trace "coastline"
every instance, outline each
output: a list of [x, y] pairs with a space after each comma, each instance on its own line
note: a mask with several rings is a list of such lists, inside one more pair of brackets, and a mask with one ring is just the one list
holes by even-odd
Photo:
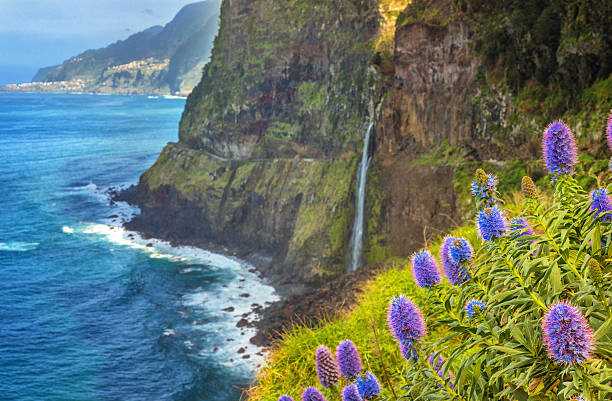
[[[314, 326], [321, 320], [342, 313], [354, 305], [361, 291], [361, 284], [379, 271], [379, 267], [369, 267], [324, 280], [308, 283], [297, 283], [273, 269], [273, 256], [259, 250], [237, 244], [223, 244], [189, 235], [185, 235], [160, 222], [171, 220], [170, 215], [155, 222], [148, 221], [141, 216], [137, 215], [122, 224], [124, 229], [137, 233], [145, 239], [155, 239], [165, 241], [174, 246], [190, 246], [238, 259], [247, 262], [266, 284], [271, 285], [279, 296], [278, 300], [258, 310], [258, 318], [249, 325], [258, 331], [250, 340], [253, 345], [267, 349], [295, 324]], [[109, 193], [111, 202], [123, 202], [140, 208], [137, 185], [126, 188], [110, 188]]]
[[58, 94], [81, 95], [92, 95], [107, 96], [111, 95], [126, 96], [155, 96], [186, 99], [190, 93], [172, 93], [166, 90], [161, 90], [153, 88], [144, 90], [129, 88], [122, 88], [122, 89], [103, 87], [88, 87], [64, 89], [58, 86], [44, 85], [44, 82], [32, 82], [30, 83], [8, 84], [0, 85], [0, 93], [16, 93], [39, 94]]

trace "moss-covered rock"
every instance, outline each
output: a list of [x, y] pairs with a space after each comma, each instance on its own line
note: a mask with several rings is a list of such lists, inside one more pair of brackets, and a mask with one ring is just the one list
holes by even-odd
[[133, 227], [154, 235], [184, 243], [207, 245], [207, 242], [227, 245], [245, 255], [264, 254], [273, 257], [270, 269], [280, 281], [303, 283], [315, 281], [325, 276], [338, 274], [344, 270], [352, 215], [352, 191], [357, 158], [342, 160], [269, 159], [233, 161], [223, 160], [204, 151], [192, 149], [178, 144], [171, 144], [166, 147], [153, 167], [144, 174], [139, 185], [139, 201], [143, 213], [132, 222]]

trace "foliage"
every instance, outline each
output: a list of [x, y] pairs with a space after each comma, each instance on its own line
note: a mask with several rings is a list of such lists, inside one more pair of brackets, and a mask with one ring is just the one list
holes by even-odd
[[[496, 235], [477, 238], [473, 228], [446, 238], [441, 254], [469, 272], [468, 279], [452, 285], [442, 284], [421, 288], [405, 281], [411, 274], [405, 270], [394, 269], [383, 273], [367, 287], [359, 305], [346, 317], [313, 330], [300, 328], [289, 335], [274, 356], [272, 367], [264, 370], [261, 382], [271, 386], [270, 374], [298, 379], [279, 386], [277, 396], [268, 392], [267, 396], [277, 397], [284, 392], [294, 392], [313, 382], [313, 352], [318, 344], [334, 345], [343, 338], [352, 338], [364, 357], [364, 368], [381, 377], [382, 399], [399, 400], [520, 400], [557, 401], [580, 397], [588, 401], [608, 399], [612, 396], [612, 283], [609, 268], [612, 257], [612, 226], [609, 221], [610, 209], [599, 204], [595, 209], [590, 195], [570, 172], [562, 174], [552, 170], [552, 195], [546, 199], [530, 179], [524, 179], [525, 197], [515, 197], [515, 205], [502, 205], [497, 196], [493, 197], [494, 206], [509, 221], [509, 213], [522, 216]], [[351, 382], [343, 379], [337, 389], [326, 390], [328, 401], [340, 399], [340, 389]], [[481, 170], [474, 181], [481, 182], [490, 176]], [[491, 209], [491, 202], [477, 202], [478, 208]], [[295, 371], [298, 353], [302, 359], [299, 373]], [[440, 247], [439, 243], [430, 248], [430, 254], [437, 254]], [[598, 196], [607, 196], [606, 190], [599, 190]], [[419, 326], [423, 315], [427, 328]], [[384, 314], [389, 309], [388, 323]]]

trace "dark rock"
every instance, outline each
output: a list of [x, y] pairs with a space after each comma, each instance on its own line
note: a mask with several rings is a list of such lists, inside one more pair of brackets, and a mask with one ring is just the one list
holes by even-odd
[[244, 347], [240, 347], [242, 348], [239, 348], [237, 352], [238, 354], [242, 354], [246, 352], [246, 349]]
[[240, 328], [249, 326], [250, 324], [248, 320], [244, 318], [241, 318], [236, 325], [236, 327]]
[[233, 312], [235, 311], [235, 307], [231, 306], [229, 307], [227, 307], [222, 310], [225, 312]]

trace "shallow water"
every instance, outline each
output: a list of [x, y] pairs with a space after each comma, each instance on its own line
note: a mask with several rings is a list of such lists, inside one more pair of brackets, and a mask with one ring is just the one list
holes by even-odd
[[[135, 183], [139, 175], [153, 162], [166, 142], [176, 140], [178, 122], [185, 100], [120, 96], [11, 94], [0, 93], [0, 246], [0, 320], [0, 392], [2, 400], [236, 400], [262, 358], [248, 341], [255, 331], [235, 327], [238, 320], [251, 311], [253, 303], [262, 305], [276, 298], [272, 288], [262, 283], [242, 262], [194, 248], [176, 248], [159, 241], [147, 241], [120, 228], [121, 220], [138, 211], [124, 204], [109, 205], [108, 188]], [[231, 313], [222, 310], [229, 306], [236, 308]], [[246, 353], [236, 353], [244, 346]]]

